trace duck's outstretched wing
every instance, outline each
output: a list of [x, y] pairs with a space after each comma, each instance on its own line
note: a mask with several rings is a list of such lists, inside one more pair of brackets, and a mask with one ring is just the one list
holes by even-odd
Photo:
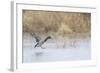
[[36, 42], [39, 42], [41, 40], [38, 36], [34, 36], [34, 37], [36, 40]]
[[42, 39], [34, 33], [32, 33], [32, 35], [35, 39], [37, 43], [38, 42]]

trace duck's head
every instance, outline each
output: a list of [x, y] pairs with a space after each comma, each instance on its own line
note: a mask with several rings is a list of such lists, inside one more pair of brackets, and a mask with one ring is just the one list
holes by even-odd
[[46, 37], [49, 39], [52, 39], [52, 37], [50, 36]]

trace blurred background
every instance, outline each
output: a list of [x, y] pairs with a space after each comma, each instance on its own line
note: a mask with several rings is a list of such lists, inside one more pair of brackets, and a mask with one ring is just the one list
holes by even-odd
[[31, 33], [36, 33], [38, 35], [51, 35], [57, 38], [58, 37], [75, 37], [73, 38], [78, 37], [78, 38], [81, 37], [89, 37], [91, 32], [91, 14], [89, 13], [80, 13], [76, 12], [78, 13], [72, 12], [64, 12], [48, 11], [41, 11], [27, 10], [23, 10], [23, 32], [26, 33], [33, 34]]

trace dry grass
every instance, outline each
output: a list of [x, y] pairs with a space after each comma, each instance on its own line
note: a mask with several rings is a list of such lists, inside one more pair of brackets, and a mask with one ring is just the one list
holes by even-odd
[[[27, 32], [31, 34], [31, 33], [35, 33], [45, 35], [51, 35], [56, 36], [60, 35], [61, 36], [65, 36], [65, 37], [69, 35], [70, 38], [70, 34], [72, 38], [73, 36], [74, 38], [75, 34], [86, 34], [85, 36], [89, 36], [91, 31], [91, 14], [89, 13], [82, 13], [66, 12], [60, 12], [44, 11], [35, 11], [27, 10], [23, 10], [23, 32]], [[81, 36], [79, 35], [76, 37]]]

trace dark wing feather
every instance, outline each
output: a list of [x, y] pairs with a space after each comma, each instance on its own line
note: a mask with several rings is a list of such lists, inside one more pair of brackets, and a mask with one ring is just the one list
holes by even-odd
[[32, 33], [32, 35], [35, 39], [37, 43], [38, 42], [42, 39], [40, 37], [35, 34], [37, 33]]
[[39, 42], [40, 40], [38, 37], [34, 36], [34, 37], [36, 40], [36, 42]]

